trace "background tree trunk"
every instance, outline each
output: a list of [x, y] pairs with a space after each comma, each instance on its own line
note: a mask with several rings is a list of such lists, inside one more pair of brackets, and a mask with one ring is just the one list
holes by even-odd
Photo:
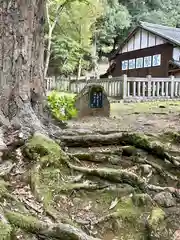
[[45, 0], [0, 0], [0, 90], [0, 118], [1, 124], [4, 119], [6, 119], [6, 125], [16, 119], [20, 125], [27, 124], [31, 124], [35, 126], [40, 126], [40, 122], [31, 107], [32, 93], [33, 91], [34, 102], [39, 100], [43, 94], [44, 90], [43, 68], [44, 56], [44, 14]]

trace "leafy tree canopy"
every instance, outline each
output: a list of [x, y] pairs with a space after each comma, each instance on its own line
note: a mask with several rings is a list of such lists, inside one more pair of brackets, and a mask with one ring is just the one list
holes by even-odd
[[99, 57], [104, 56], [109, 56], [126, 37], [131, 28], [135, 27], [139, 20], [155, 23], [164, 24], [170, 26], [176, 26], [180, 21], [180, 0], [49, 0], [49, 6], [50, 19], [52, 23], [55, 21], [56, 13], [59, 4], [64, 5], [61, 13], [59, 16], [52, 39], [52, 45], [49, 71], [53, 74], [57, 71], [57, 74], [66, 74], [64, 75], [76, 74], [80, 71], [82, 75], [86, 69], [90, 69], [93, 65], [92, 47], [95, 43], [96, 47], [96, 51]]

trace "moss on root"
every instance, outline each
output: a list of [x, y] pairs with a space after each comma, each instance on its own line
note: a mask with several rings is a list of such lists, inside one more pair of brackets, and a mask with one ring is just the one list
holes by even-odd
[[164, 221], [165, 217], [165, 213], [161, 208], [157, 207], [156, 207], [152, 209], [151, 215], [149, 221], [150, 226], [154, 228], [155, 228]]
[[132, 198], [132, 200], [135, 206], [140, 207], [151, 207], [153, 203], [153, 201], [149, 195], [147, 194], [141, 193], [143, 194], [134, 194]]
[[40, 160], [41, 163], [46, 166], [51, 164], [54, 165], [58, 166], [60, 162], [68, 158], [61, 148], [55, 141], [44, 135], [37, 133], [33, 135], [33, 137], [29, 139], [29, 140], [25, 145], [23, 149], [23, 151], [24, 155], [30, 159], [35, 160], [35, 161]]
[[11, 224], [15, 226], [23, 229], [30, 232], [35, 232], [38, 231], [36, 230], [41, 228], [41, 225], [39, 221], [35, 218], [31, 216], [23, 215], [19, 213], [15, 212], [7, 211], [5, 215], [6, 215], [6, 217]]
[[165, 142], [169, 142], [169, 141], [175, 144], [179, 144], [180, 142], [180, 133], [178, 132], [172, 132], [168, 131], [170, 132], [166, 132], [160, 135], [160, 138]]
[[7, 187], [8, 187], [8, 183], [1, 179], [0, 180], [0, 197], [1, 197], [5, 196], [8, 192]]
[[146, 229], [147, 236], [149, 236], [151, 240], [152, 239], [160, 239], [167, 240], [172, 239], [172, 232], [169, 228], [166, 221], [165, 217], [165, 213], [162, 209], [158, 207], [154, 207], [151, 212], [150, 216], [147, 220]]
[[5, 223], [1, 221], [0, 224], [0, 239], [3, 240], [10, 240], [11, 238], [12, 228], [10, 224], [9, 223]]
[[133, 156], [137, 155], [138, 152], [137, 151], [136, 147], [132, 146], [126, 146], [122, 147], [122, 155], [127, 156]]
[[132, 198], [128, 197], [126, 197], [116, 205], [116, 213], [114, 214], [116, 219], [115, 229], [114, 229], [116, 233], [119, 237], [118, 239], [122, 239], [135, 240], [145, 239], [144, 228], [144, 223], [142, 220], [141, 216], [145, 214], [144, 209], [135, 205]]
[[144, 149], [145, 150], [149, 150], [150, 148], [150, 144], [149, 140], [145, 135], [135, 134], [123, 134], [122, 138], [122, 142], [125, 144], [129, 144], [135, 147]]
[[134, 204], [131, 198], [125, 198], [124, 200], [119, 202], [117, 205], [116, 209], [118, 218], [121, 218], [122, 220], [126, 220], [130, 222], [134, 222], [139, 216], [140, 214], [139, 210]]

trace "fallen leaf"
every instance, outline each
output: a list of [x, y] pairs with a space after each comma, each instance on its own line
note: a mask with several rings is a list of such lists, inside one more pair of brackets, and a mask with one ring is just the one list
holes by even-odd
[[119, 200], [116, 198], [115, 199], [115, 200], [111, 202], [111, 204], [109, 208], [109, 210], [113, 209], [117, 204]]

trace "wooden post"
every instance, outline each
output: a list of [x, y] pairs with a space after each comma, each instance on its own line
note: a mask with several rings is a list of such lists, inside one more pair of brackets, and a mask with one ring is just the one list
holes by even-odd
[[127, 75], [124, 74], [123, 77], [123, 85], [122, 83], [123, 87], [123, 98], [124, 100], [127, 96]]
[[148, 97], [151, 97], [152, 86], [151, 81], [151, 75], [147, 75], [148, 87]]
[[174, 96], [174, 76], [171, 75], [170, 77], [171, 81], [171, 98], [175, 97]]
[[160, 86], [160, 82], [157, 82], [157, 97], [159, 97]]

